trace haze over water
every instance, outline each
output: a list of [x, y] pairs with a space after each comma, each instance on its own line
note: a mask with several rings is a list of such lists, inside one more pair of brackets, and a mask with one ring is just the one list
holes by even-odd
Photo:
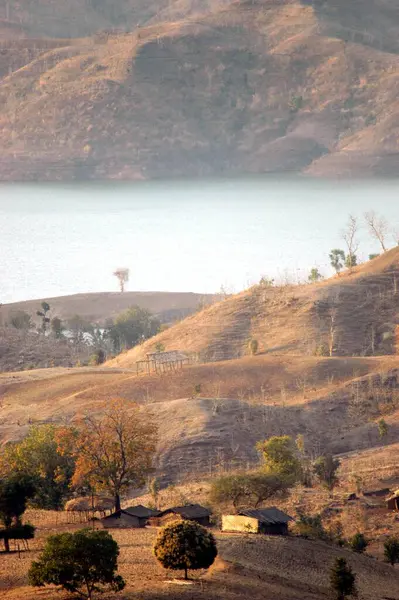
[[[222, 285], [230, 292], [236, 292], [258, 281], [262, 275], [280, 280], [288, 276], [293, 280], [304, 279], [315, 265], [325, 275], [331, 275], [328, 254], [332, 248], [345, 248], [340, 235], [350, 212], [362, 218], [365, 211], [372, 209], [385, 216], [393, 226], [399, 227], [399, 183], [391, 181], [342, 182], [281, 178], [269, 178], [124, 184], [118, 183], [3, 185], [0, 189], [0, 303], [86, 292], [117, 291], [117, 280], [111, 275], [117, 266], [130, 268], [129, 290], [218, 292]], [[358, 257], [363, 260], [379, 249], [362, 222]], [[388, 245], [393, 247], [393, 237], [389, 236]]]

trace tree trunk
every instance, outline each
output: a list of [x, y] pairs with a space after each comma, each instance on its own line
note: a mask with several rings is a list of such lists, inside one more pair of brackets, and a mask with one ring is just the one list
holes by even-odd
[[119, 493], [115, 493], [115, 511], [119, 511], [121, 510], [121, 506], [120, 497]]
[[9, 540], [6, 536], [4, 539], [4, 542], [5, 552], [10, 552], [10, 549]]
[[186, 565], [184, 569], [185, 571], [185, 575], [184, 579], [187, 580], [188, 578], [188, 570]]

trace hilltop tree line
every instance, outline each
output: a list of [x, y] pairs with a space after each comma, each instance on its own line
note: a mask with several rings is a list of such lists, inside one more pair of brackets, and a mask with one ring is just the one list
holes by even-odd
[[46, 302], [42, 302], [40, 308], [35, 314], [40, 318], [40, 324], [36, 327], [31, 315], [22, 310], [15, 311], [11, 313], [8, 325], [22, 331], [36, 331], [39, 335], [50, 336], [56, 339], [67, 341], [75, 346], [86, 345], [93, 349], [92, 363], [101, 364], [109, 354], [115, 355], [136, 345], [155, 335], [161, 331], [161, 322], [149, 311], [138, 306], [132, 306], [115, 317], [107, 319], [104, 325], [94, 324], [78, 315], [62, 320], [56, 316], [51, 317], [51, 306]]

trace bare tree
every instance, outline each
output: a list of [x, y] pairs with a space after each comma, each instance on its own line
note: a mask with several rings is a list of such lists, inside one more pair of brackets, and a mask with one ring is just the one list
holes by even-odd
[[384, 253], [388, 249], [386, 248], [385, 241], [386, 237], [389, 232], [389, 225], [387, 221], [383, 216], [379, 217], [374, 211], [369, 211], [364, 214], [364, 217], [369, 229], [371, 236], [375, 238], [380, 244]]
[[329, 356], [332, 357], [334, 352], [336, 337], [336, 326], [337, 308], [333, 307], [330, 312], [330, 319], [329, 336], [329, 340], [328, 344], [329, 348]]
[[356, 253], [358, 249], [359, 245], [356, 236], [358, 229], [358, 224], [357, 219], [354, 215], [349, 215], [349, 219], [346, 228], [342, 233], [342, 237], [347, 247], [348, 251], [346, 260], [346, 264], [350, 271], [356, 263]]
[[125, 283], [129, 281], [129, 269], [127, 268], [119, 268], [113, 273], [114, 277], [115, 275], [119, 281], [120, 289], [121, 293], [124, 293]]

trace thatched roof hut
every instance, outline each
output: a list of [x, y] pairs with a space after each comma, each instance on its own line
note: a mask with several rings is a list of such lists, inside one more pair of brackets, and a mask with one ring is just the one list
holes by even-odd
[[83, 496], [81, 497], [73, 498], [66, 503], [64, 509], [69, 512], [74, 513], [78, 513], [85, 516], [86, 518], [98, 511], [102, 516], [105, 516], [108, 511], [112, 512], [114, 508], [114, 500], [103, 496]]

